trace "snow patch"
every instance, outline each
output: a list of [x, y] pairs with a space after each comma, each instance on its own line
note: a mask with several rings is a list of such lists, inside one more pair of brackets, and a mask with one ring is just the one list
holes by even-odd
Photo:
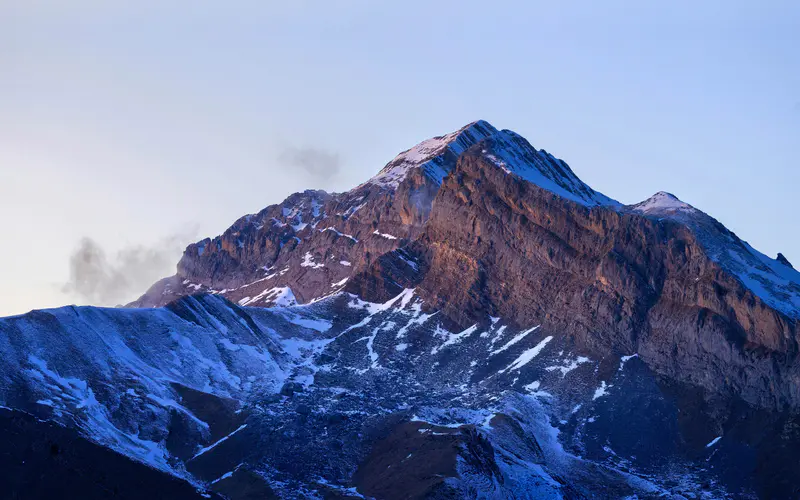
[[331, 287], [338, 287], [342, 286], [348, 282], [349, 278], [345, 278], [337, 282], [331, 284]]
[[[513, 338], [500, 348], [491, 352], [490, 355], [495, 355], [506, 350], [520, 341], [524, 338], [530, 333], [534, 331], [540, 327], [540, 324], [529, 329], [519, 333], [513, 337]], [[498, 334], [501, 334], [502, 330], [498, 330]]]
[[320, 232], [324, 232], [329, 231], [333, 232], [339, 236], [341, 237], [345, 237], [357, 243], [359, 241], [353, 236], [348, 234], [342, 233], [335, 228], [333, 227], [327, 227], [327, 228], [320, 230]]
[[274, 307], [288, 307], [297, 305], [297, 300], [290, 287], [272, 287], [265, 290], [251, 299], [240, 301], [238, 305], [247, 306], [261, 302], [266, 303], [272, 301]]
[[682, 211], [687, 212], [696, 212], [695, 208], [688, 204], [683, 202], [670, 193], [661, 191], [655, 194], [646, 200], [631, 207], [634, 211], [646, 214], [663, 214], [666, 212]]
[[605, 381], [601, 381], [601, 386], [596, 389], [593, 395], [593, 400], [596, 400], [601, 397], [605, 396], [609, 394], [608, 389], [613, 386], [611, 385], [607, 385]]
[[377, 230], [376, 230], [372, 233], [374, 234], [382, 237], [387, 239], [394, 240], [398, 239], [398, 238], [392, 235], [384, 233], [382, 233]]
[[604, 206], [621, 207], [620, 203], [594, 190], [580, 180], [572, 171], [566, 163], [543, 150], [537, 150], [518, 134], [508, 130], [503, 130], [493, 135], [491, 139], [492, 149], [491, 153], [484, 153], [485, 158], [508, 174], [517, 176], [528, 182], [532, 183], [561, 197], [586, 206]]
[[235, 430], [212, 444], [208, 446], [203, 448], [188, 460], [192, 460], [206, 453], [211, 450], [237, 433], [247, 427], [247, 424], [243, 424]]
[[581, 364], [592, 362], [589, 358], [581, 356], [571, 360], [567, 360], [567, 362], [565, 365], [557, 366], [549, 366], [544, 369], [549, 372], [557, 370], [561, 372], [562, 377], [566, 376], [566, 374], [575, 369]]
[[525, 351], [513, 362], [507, 367], [498, 373], [503, 373], [509, 371], [518, 370], [536, 357], [553, 338], [552, 336], [548, 336], [541, 341], [535, 346]]
[[437, 329], [435, 335], [443, 336], [445, 338], [445, 342], [441, 345], [432, 349], [430, 354], [434, 355], [445, 348], [459, 343], [474, 333], [478, 329], [478, 325], [475, 324], [459, 333], [452, 333], [446, 330], [442, 329], [437, 325]]
[[324, 267], [324, 263], [315, 263], [313, 256], [310, 252], [306, 252], [303, 258], [303, 262], [300, 263], [301, 267], [309, 267], [313, 269], [316, 269]]
[[638, 357], [638, 353], [634, 354], [620, 357], [620, 363], [618, 371], [619, 371], [623, 370], [625, 363], [631, 359], [636, 358]]
[[449, 151], [455, 158], [477, 142], [497, 132], [495, 128], [485, 121], [476, 121], [453, 133], [428, 139], [401, 153], [385, 166], [378, 174], [367, 182], [395, 190], [413, 168], [421, 168], [428, 178], [429, 178], [439, 185], [450, 171], [443, 166], [443, 156]]

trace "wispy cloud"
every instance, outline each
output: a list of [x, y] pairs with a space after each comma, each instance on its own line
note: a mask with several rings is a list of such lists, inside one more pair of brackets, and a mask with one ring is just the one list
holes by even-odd
[[111, 255], [96, 241], [88, 237], [82, 238], [78, 246], [69, 258], [69, 279], [61, 288], [63, 293], [93, 305], [116, 305], [126, 303], [134, 299], [156, 281], [175, 272], [177, 261], [186, 243], [192, 239], [187, 235], [175, 235], [163, 239], [152, 246], [134, 245], [125, 248]]
[[337, 176], [341, 168], [341, 160], [338, 153], [311, 147], [301, 147], [285, 146], [279, 155], [278, 160], [282, 165], [299, 168], [315, 179], [326, 181], [331, 179]]

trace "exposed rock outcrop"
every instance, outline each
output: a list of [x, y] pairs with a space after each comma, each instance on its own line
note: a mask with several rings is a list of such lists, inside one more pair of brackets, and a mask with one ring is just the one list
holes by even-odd
[[[440, 190], [424, 233], [402, 252], [415, 256], [424, 272], [409, 276], [405, 282], [390, 272], [395, 257], [386, 256], [350, 284], [348, 290], [380, 300], [414, 286], [432, 308], [440, 309], [462, 327], [487, 322], [489, 317], [513, 318], [519, 325], [543, 323], [551, 332], [573, 336], [585, 352], [637, 353], [659, 373], [712, 390], [738, 395], [755, 404], [773, 407], [800, 405], [797, 319], [790, 304], [776, 308], [770, 304], [781, 288], [757, 293], [746, 286], [730, 265], [729, 255], [750, 252], [751, 248], [713, 219], [665, 192], [637, 205], [621, 208], [612, 202], [588, 206], [581, 187], [563, 197], [506, 169], [507, 145], [490, 137], [465, 153]], [[524, 145], [513, 159], [530, 166], [546, 155]], [[716, 253], [724, 251], [726, 258], [718, 261]], [[797, 284], [790, 282], [786, 288], [790, 293]]]
[[158, 307], [182, 296], [199, 292], [221, 293], [229, 299], [247, 305], [272, 306], [288, 289], [298, 301], [307, 302], [339, 290], [349, 277], [373, 263], [376, 258], [415, 239], [421, 232], [429, 216], [432, 203], [444, 178], [455, 166], [458, 156], [469, 147], [498, 131], [485, 121], [477, 121], [447, 135], [430, 139], [400, 154], [370, 180], [346, 193], [332, 194], [321, 191], [307, 191], [290, 196], [281, 204], [269, 206], [260, 212], [242, 217], [221, 235], [189, 245], [177, 266], [177, 274], [158, 282], [130, 307]]
[[669, 193], [661, 192], [638, 204], [626, 207], [582, 182], [565, 162], [534, 148], [519, 135], [478, 120], [447, 136], [430, 139], [399, 155], [369, 181], [342, 195], [309, 190], [240, 220], [220, 236], [190, 245], [179, 263], [177, 275], [158, 283], [134, 305], [155, 306], [194, 292], [215, 292], [243, 305], [266, 306], [305, 303], [344, 289], [370, 301], [383, 301], [415, 286], [428, 304], [461, 328], [499, 316], [520, 324], [541, 323], [555, 333], [569, 335], [587, 352], [640, 353], [653, 369], [672, 378], [745, 398], [756, 405], [775, 407], [800, 405], [797, 320], [800, 316], [800, 276], [783, 257], [775, 261], [756, 251], [717, 221]]

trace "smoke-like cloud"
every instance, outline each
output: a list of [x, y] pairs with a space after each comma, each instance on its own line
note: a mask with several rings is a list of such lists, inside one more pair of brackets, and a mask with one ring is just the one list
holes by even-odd
[[278, 161], [283, 165], [300, 168], [312, 177], [324, 181], [330, 180], [338, 174], [341, 168], [341, 161], [340, 157], [337, 153], [310, 147], [285, 147], [278, 156]]
[[93, 305], [120, 305], [134, 300], [156, 281], [175, 272], [177, 262], [188, 239], [186, 236], [170, 236], [151, 246], [136, 245], [127, 247], [110, 256], [100, 244], [88, 237], [82, 238], [77, 249], [71, 255], [69, 261], [69, 281], [62, 286], [62, 292], [75, 298]]

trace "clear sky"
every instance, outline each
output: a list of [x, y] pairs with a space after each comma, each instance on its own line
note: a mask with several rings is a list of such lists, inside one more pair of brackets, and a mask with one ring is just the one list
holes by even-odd
[[92, 239], [94, 252], [106, 252], [106, 273], [135, 273], [128, 300], [139, 294], [152, 273], [171, 275], [182, 245], [198, 237], [220, 234], [233, 220], [308, 187], [342, 192], [368, 178], [401, 150], [480, 118], [522, 134], [534, 145], [564, 159], [591, 187], [631, 204], [663, 189], [708, 212], [769, 256], [781, 252], [800, 265], [800, 173], [800, 1], [596, 1], [544, 2], [402, 1], [216, 1], [0, 0], [0, 315], [71, 303], [112, 302], [63, 287], [70, 280], [70, 258], [85, 237]]

